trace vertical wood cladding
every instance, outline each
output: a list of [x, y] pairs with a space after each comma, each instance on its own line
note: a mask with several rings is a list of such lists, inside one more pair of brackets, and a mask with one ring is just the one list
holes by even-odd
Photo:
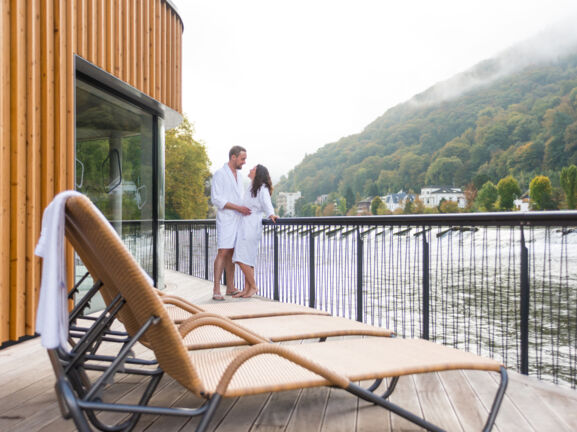
[[0, 0], [0, 343], [33, 334], [42, 262], [33, 253], [39, 236], [43, 209], [59, 191], [74, 188], [74, 90], [74, 54], [82, 57], [104, 70], [175, 110], [181, 113], [181, 47], [183, 26], [179, 16], [165, 0]]

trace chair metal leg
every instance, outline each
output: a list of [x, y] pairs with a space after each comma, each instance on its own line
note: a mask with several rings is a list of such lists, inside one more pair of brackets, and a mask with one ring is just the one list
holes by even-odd
[[381, 406], [419, 426], [420, 426], [431, 432], [442, 432], [444, 430], [435, 425], [389, 401], [352, 383], [350, 383], [346, 390], [355, 395], [363, 399]]
[[[93, 410], [86, 409], [86, 411], [91, 423], [101, 431], [109, 432], [128, 431], [132, 430], [142, 415], [143, 413], [139, 411], [133, 412], [131, 414], [124, 422], [114, 425], [106, 425], [99, 420]], [[145, 407], [148, 403], [164, 374], [164, 372], [159, 369], [157, 373], [151, 377], [151, 379], [140, 399], [138, 406]]]
[[222, 396], [218, 394], [214, 394], [211, 398], [209, 402], [207, 410], [201, 419], [200, 423], [197, 427], [196, 432], [204, 432], [208, 426], [222, 398]]
[[367, 388], [367, 391], [374, 392], [381, 384], [383, 380], [384, 379], [376, 379], [373, 383], [372, 385]]
[[496, 417], [501, 406], [508, 383], [508, 376], [505, 368], [501, 365], [500, 373], [501, 379], [499, 387], [491, 408], [487, 421], [483, 429], [484, 432], [489, 432], [492, 428], [495, 422]]
[[382, 396], [383, 399], [387, 399], [393, 393], [398, 382], [399, 378], [398, 376], [392, 378], [390, 383], [387, 389], [383, 395]]
[[68, 418], [72, 417], [78, 431], [83, 432], [91, 432], [91, 429], [78, 404], [78, 401], [66, 380], [62, 377], [57, 381], [55, 385], [62, 414], [64, 418]]

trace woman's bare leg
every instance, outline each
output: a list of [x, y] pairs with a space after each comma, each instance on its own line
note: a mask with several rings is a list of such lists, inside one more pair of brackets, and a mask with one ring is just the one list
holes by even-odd
[[239, 262], [237, 263], [242, 271], [245, 277], [245, 286], [242, 292], [234, 296], [238, 298], [240, 297], [247, 298], [251, 297], [256, 294], [258, 290], [254, 276], [254, 267]]

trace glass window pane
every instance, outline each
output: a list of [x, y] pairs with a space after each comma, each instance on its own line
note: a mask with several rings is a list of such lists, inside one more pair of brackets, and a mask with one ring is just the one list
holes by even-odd
[[[154, 256], [153, 215], [153, 180], [154, 116], [138, 107], [93, 86], [81, 80], [77, 80], [76, 91], [76, 189], [88, 196], [102, 212], [122, 238], [124, 242], [139, 263], [149, 275], [153, 275]], [[76, 272], [79, 279], [86, 271], [77, 267]]]

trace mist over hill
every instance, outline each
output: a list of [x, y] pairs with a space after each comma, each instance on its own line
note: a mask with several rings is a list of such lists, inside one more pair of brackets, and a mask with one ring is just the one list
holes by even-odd
[[428, 184], [443, 184], [463, 187], [472, 182], [478, 187], [488, 180], [495, 182], [511, 173], [525, 189], [535, 174], [550, 175], [553, 183], [561, 168], [577, 161], [577, 32], [572, 30], [573, 21], [539, 35], [469, 69], [388, 110], [359, 133], [326, 145], [307, 157], [276, 184], [276, 191], [301, 191], [305, 202], [313, 202], [318, 195], [333, 193], [350, 196], [360, 197], [384, 194], [402, 189], [416, 191]]

